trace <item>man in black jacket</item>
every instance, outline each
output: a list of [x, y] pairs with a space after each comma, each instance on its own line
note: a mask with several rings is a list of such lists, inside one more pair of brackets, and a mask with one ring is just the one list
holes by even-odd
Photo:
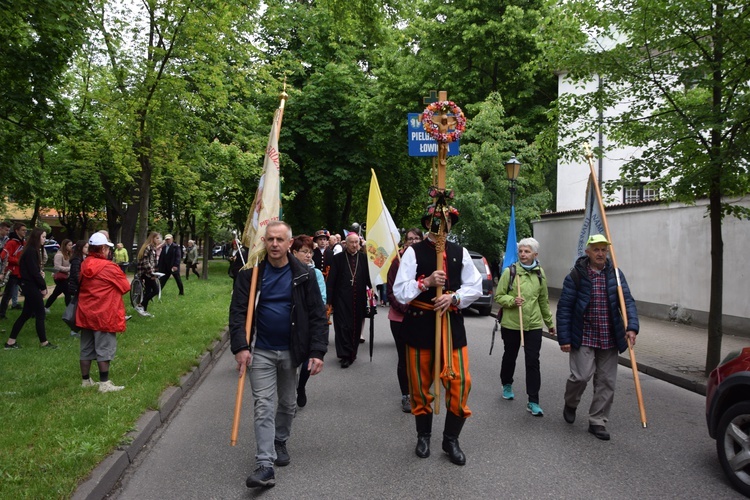
[[300, 262], [288, 252], [292, 241], [292, 232], [289, 225], [280, 221], [270, 221], [263, 239], [268, 256], [258, 265], [257, 295], [249, 342], [245, 329], [252, 273], [252, 269], [241, 270], [237, 276], [230, 306], [229, 323], [232, 350], [242, 377], [248, 366], [254, 402], [254, 423], [256, 442], [256, 470], [245, 480], [248, 487], [270, 487], [275, 485], [275, 473], [273, 465], [286, 466], [291, 462], [286, 447], [296, 409], [297, 369], [304, 361], [313, 376], [323, 369], [323, 358], [327, 350], [328, 329], [324, 306], [316, 278], [309, 267]]
[[164, 239], [164, 245], [158, 259], [158, 271], [165, 275], [160, 277], [161, 287], [163, 289], [170, 276], [173, 276], [177, 284], [179, 291], [179, 295], [184, 295], [184, 289], [180, 274], [181, 252], [180, 246], [174, 243], [172, 234], [167, 234]]

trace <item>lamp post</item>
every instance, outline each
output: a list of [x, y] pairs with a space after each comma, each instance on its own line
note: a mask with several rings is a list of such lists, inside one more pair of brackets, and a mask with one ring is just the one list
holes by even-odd
[[516, 159], [514, 154], [505, 164], [507, 178], [510, 182], [511, 205], [513, 207], [515, 204], [516, 182], [520, 172], [521, 162]]

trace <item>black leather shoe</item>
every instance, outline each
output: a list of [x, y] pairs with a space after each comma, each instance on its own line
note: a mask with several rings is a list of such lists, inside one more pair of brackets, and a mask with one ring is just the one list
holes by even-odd
[[344, 368], [348, 368], [351, 364], [351, 362], [347, 359], [343, 359], [341, 363], [341, 367]]
[[588, 432], [592, 433], [595, 437], [601, 440], [606, 440], [604, 441], [610, 440], [610, 435], [608, 431], [606, 431], [605, 427], [600, 425], [589, 425]]
[[301, 408], [305, 406], [307, 402], [306, 392], [304, 388], [302, 389], [298, 389], [297, 398], [297, 406]]
[[444, 437], [443, 441], [442, 446], [443, 451], [447, 454], [451, 462], [457, 465], [465, 466], [466, 460], [465, 455], [459, 446], [458, 439], [449, 437]]
[[564, 408], [563, 415], [564, 419], [567, 423], [572, 424], [575, 422], [576, 414], [576, 408], [575, 408], [565, 405]]
[[430, 434], [419, 434], [417, 444], [415, 450], [416, 455], [421, 458], [426, 458], [430, 456]]

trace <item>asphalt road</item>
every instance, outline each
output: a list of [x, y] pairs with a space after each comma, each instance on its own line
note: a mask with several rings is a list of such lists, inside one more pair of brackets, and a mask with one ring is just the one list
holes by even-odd
[[361, 345], [359, 358], [348, 370], [338, 367], [332, 340], [324, 371], [308, 383], [308, 405], [298, 412], [288, 446], [292, 461], [288, 467], [276, 467], [276, 487], [264, 490], [245, 488], [245, 478], [255, 467], [250, 388], [246, 385], [241, 430], [236, 448], [229, 445], [237, 378], [233, 357], [227, 349], [173, 416], [131, 466], [111, 498], [123, 499], [356, 498], [554, 498], [559, 499], [616, 498], [743, 498], [726, 482], [717, 460], [714, 442], [707, 436], [704, 413], [705, 397], [642, 374], [641, 380], [649, 424], [645, 430], [640, 423], [631, 370], [619, 366], [615, 403], [608, 428], [613, 440], [604, 443], [586, 432], [590, 387], [585, 394], [575, 424], [569, 425], [562, 418], [562, 395], [568, 371], [567, 358], [552, 340], [543, 339], [541, 404], [546, 416], [537, 419], [525, 411], [524, 371], [521, 353], [516, 373], [514, 402], [501, 400], [499, 374], [503, 343], [498, 335], [493, 356], [488, 356], [492, 319], [468, 312], [467, 319], [473, 387], [468, 403], [474, 413], [465, 426], [459, 442], [468, 459], [465, 467], [452, 465], [439, 449], [445, 408], [435, 417], [431, 457], [421, 460], [414, 455], [416, 434], [413, 416], [400, 412], [400, 396], [395, 373], [396, 355], [384, 308], [376, 320], [375, 355], [369, 363], [368, 344]]

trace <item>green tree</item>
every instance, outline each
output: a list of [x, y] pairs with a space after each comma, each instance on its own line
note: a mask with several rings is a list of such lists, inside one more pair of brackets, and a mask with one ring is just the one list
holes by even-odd
[[453, 233], [459, 243], [484, 255], [493, 262], [501, 261], [506, 242], [510, 215], [510, 203], [509, 182], [503, 165], [515, 154], [523, 165], [517, 183], [516, 214], [517, 234], [519, 238], [531, 236], [531, 220], [537, 218], [550, 204], [552, 195], [544, 183], [544, 167], [538, 147], [522, 138], [523, 128], [518, 125], [508, 125], [512, 120], [505, 116], [499, 93], [492, 93], [487, 100], [476, 106], [478, 111], [465, 135], [466, 141], [462, 148], [461, 155], [451, 160], [448, 172], [448, 185], [458, 192], [455, 204], [459, 210], [461, 219]]
[[[585, 81], [600, 75], [604, 83], [601, 89], [578, 97], [571, 96], [561, 99], [560, 113], [567, 133], [579, 137], [596, 133], [599, 126], [615, 144], [640, 148], [641, 154], [624, 164], [618, 186], [647, 179], [659, 190], [662, 200], [691, 203], [700, 198], [708, 198], [711, 240], [711, 292], [709, 312], [706, 374], [720, 361], [722, 329], [723, 242], [721, 237], [723, 216], [730, 215], [746, 218], [750, 215], [746, 210], [727, 201], [728, 197], [746, 195], [750, 189], [750, 176], [748, 172], [750, 73], [747, 56], [750, 51], [750, 22], [745, 5], [727, 1], [614, 1], [603, 4], [586, 0], [561, 3], [547, 28], [550, 59], [556, 68], [567, 69], [574, 80]], [[592, 110], [607, 110], [601, 123], [587, 119]], [[609, 112], [622, 103], [621, 112]]]
[[91, 4], [91, 14], [96, 20], [96, 42], [103, 47], [103, 55], [108, 63], [109, 84], [113, 90], [107, 101], [112, 118], [128, 136], [135, 161], [122, 224], [123, 243], [129, 247], [138, 224], [138, 241], [143, 241], [149, 228], [152, 191], [152, 184], [166, 165], [172, 164], [180, 155], [171, 150], [175, 144], [188, 147], [208, 142], [209, 128], [191, 119], [202, 103], [212, 100], [218, 103], [229, 102], [227, 96], [236, 90], [242, 79], [238, 77], [230, 87], [219, 76], [229, 65], [234, 73], [241, 73], [251, 54], [245, 24], [256, 6], [241, 2], [212, 1], [199, 4], [188, 0], [173, 2], [150, 0], [114, 13], [114, 7], [104, 0], [99, 0]]

